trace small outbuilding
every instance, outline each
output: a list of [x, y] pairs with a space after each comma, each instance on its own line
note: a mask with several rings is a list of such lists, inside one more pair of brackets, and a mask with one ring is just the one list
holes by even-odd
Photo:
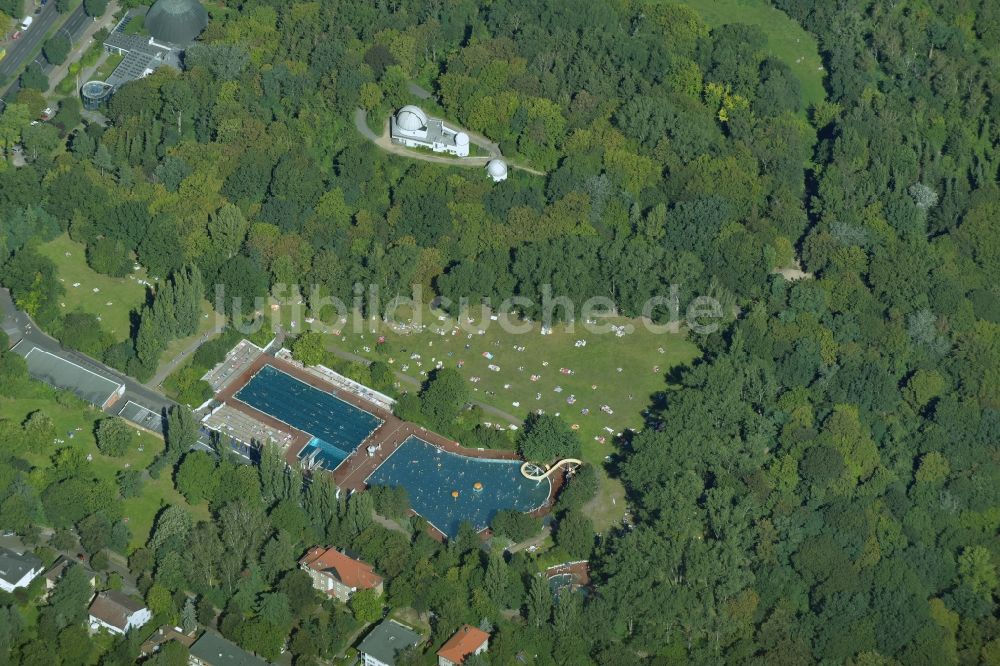
[[508, 167], [505, 161], [498, 159], [492, 159], [487, 163], [486, 168], [488, 174], [494, 182], [501, 182], [506, 180], [508, 176]]

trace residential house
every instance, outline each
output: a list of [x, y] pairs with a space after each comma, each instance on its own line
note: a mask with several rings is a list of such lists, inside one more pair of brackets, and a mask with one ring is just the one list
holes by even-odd
[[375, 627], [358, 646], [358, 650], [361, 655], [363, 666], [395, 666], [399, 653], [410, 647], [419, 645], [423, 640], [421, 636], [409, 628], [393, 620], [386, 620]]
[[348, 601], [353, 594], [359, 590], [373, 590], [380, 596], [383, 591], [383, 578], [373, 571], [372, 566], [333, 548], [313, 547], [299, 562], [300, 568], [309, 574], [314, 588], [344, 602]]
[[172, 627], [168, 625], [163, 625], [154, 632], [140, 647], [140, 654], [145, 657], [153, 654], [158, 651], [163, 644], [173, 640], [179, 642], [189, 649], [195, 641], [195, 631], [190, 634], [185, 634], [181, 627]]
[[[73, 560], [64, 556], [60, 556], [44, 574], [45, 584], [45, 591], [43, 598], [48, 596], [55, 587], [59, 580], [70, 565], [74, 563]], [[97, 583], [97, 575], [89, 569], [84, 567], [84, 571], [86, 572], [91, 588], [95, 588]], [[84, 566], [81, 563], [77, 566]]]
[[242, 649], [216, 632], [208, 630], [191, 646], [189, 653], [189, 666], [268, 666], [268, 662]]
[[488, 650], [489, 634], [475, 627], [466, 624], [459, 629], [437, 652], [439, 666], [458, 666], [463, 663], [466, 657], [483, 653]]
[[115, 634], [123, 635], [131, 629], [140, 627], [147, 623], [152, 617], [152, 612], [141, 603], [118, 591], [110, 590], [97, 593], [89, 608], [89, 618], [91, 629], [97, 631], [103, 628]]
[[19, 553], [0, 546], [0, 589], [6, 592], [12, 592], [16, 589], [28, 586], [43, 570], [43, 562], [30, 551]]

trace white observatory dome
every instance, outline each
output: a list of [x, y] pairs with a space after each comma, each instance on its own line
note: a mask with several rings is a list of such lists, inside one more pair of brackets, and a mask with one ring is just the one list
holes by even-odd
[[508, 173], [508, 168], [505, 162], [499, 159], [493, 159], [488, 162], [486, 166], [487, 172], [494, 182], [499, 182], [507, 179]]
[[464, 132], [457, 132], [455, 139], [456, 145], [460, 147], [469, 145], [469, 136]]
[[408, 131], [414, 131], [419, 130], [426, 126], [428, 119], [425, 113], [419, 107], [412, 105], [408, 105], [401, 108], [396, 115], [396, 124], [400, 129]]

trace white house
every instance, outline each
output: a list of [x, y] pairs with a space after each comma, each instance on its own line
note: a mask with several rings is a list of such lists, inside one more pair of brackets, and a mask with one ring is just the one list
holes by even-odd
[[25, 587], [43, 571], [42, 561], [31, 552], [17, 553], [9, 549], [0, 547], [0, 589], [6, 592], [12, 592], [17, 588]]
[[147, 623], [152, 617], [152, 612], [141, 603], [134, 600], [120, 592], [111, 590], [98, 593], [91, 604], [89, 610], [89, 620], [91, 629], [97, 631], [103, 628], [115, 634], [123, 635], [131, 629], [140, 627]]
[[443, 120], [428, 117], [422, 109], [413, 105], [403, 106], [395, 115], [390, 117], [390, 135], [392, 142], [412, 148], [419, 147], [428, 148], [435, 152], [444, 152], [460, 157], [467, 157], [469, 153], [469, 137], [467, 133], [445, 125]]

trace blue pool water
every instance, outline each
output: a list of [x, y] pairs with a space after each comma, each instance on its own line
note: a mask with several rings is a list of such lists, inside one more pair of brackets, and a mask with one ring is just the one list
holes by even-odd
[[315, 437], [301, 454], [308, 455], [306, 449], [313, 447], [319, 449], [324, 468], [332, 469], [357, 448], [382, 423], [381, 419], [334, 396], [311, 386], [269, 365], [264, 365], [252, 379], [235, 394], [235, 398], [254, 408]]
[[349, 455], [336, 447], [323, 440], [314, 437], [310, 441], [300, 452], [298, 456], [301, 459], [307, 459], [312, 457], [315, 462], [324, 469], [332, 471]]
[[[549, 481], [535, 482], [521, 476], [519, 461], [470, 458], [441, 450], [412, 435], [366, 480], [369, 485], [403, 486], [407, 491], [413, 509], [449, 537], [456, 536], [461, 521], [468, 521], [478, 530], [486, 527], [498, 510], [509, 509], [528, 512], [545, 503], [550, 491]], [[477, 481], [483, 484], [482, 492], [474, 491], [473, 486]], [[451, 495], [456, 489], [460, 493], [457, 499]]]

